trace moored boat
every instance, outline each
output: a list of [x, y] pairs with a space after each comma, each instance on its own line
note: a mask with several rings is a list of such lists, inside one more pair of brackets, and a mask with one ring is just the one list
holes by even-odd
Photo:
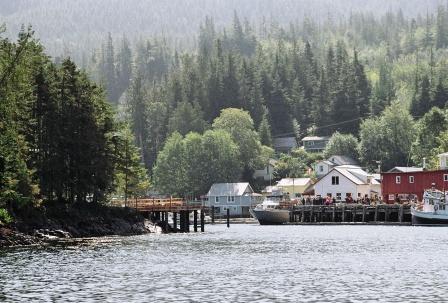
[[273, 195], [267, 196], [263, 202], [250, 209], [251, 215], [262, 225], [278, 225], [283, 224], [288, 222], [290, 218], [290, 212], [292, 207], [292, 203], [281, 194], [277, 194], [273, 193]]
[[433, 189], [426, 190], [423, 195], [423, 202], [411, 208], [412, 220], [412, 225], [448, 225], [448, 221], [447, 196], [448, 193], [432, 188]]

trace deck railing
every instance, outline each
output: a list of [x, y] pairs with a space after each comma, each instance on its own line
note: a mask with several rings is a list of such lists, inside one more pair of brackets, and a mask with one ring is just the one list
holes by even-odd
[[166, 199], [154, 198], [141, 198], [139, 199], [128, 199], [126, 204], [124, 200], [113, 200], [111, 203], [112, 205], [120, 207], [128, 207], [133, 208], [139, 211], [170, 211], [193, 210], [204, 209], [202, 201], [188, 201], [181, 198], [171, 198]]

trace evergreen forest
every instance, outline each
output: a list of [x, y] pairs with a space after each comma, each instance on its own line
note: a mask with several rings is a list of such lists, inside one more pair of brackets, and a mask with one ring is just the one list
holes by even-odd
[[[32, 29], [21, 29], [18, 42], [11, 42], [7, 27], [3, 31], [0, 74], [2, 129], [0, 134], [1, 186], [2, 195], [14, 194], [24, 198], [79, 200], [104, 200], [111, 194], [139, 194], [150, 189], [162, 194], [197, 197], [205, 193], [213, 182], [251, 181], [254, 170], [262, 168], [273, 157], [279, 160], [275, 172], [277, 177], [309, 175], [313, 162], [333, 154], [352, 156], [372, 172], [380, 162], [383, 170], [398, 166], [422, 165], [424, 157], [433, 169], [437, 166], [437, 154], [447, 151], [448, 51], [448, 7], [440, 1], [414, 1], [396, 2], [372, 1], [363, 9], [353, 1], [346, 1], [346, 10], [335, 4], [333, 14], [317, 7], [330, 4], [322, 0], [298, 12], [302, 1], [281, 1], [288, 10], [273, 9], [269, 18], [248, 13], [250, 6], [234, 3], [235, 9], [219, 16], [199, 14], [194, 6], [189, 17], [201, 15], [189, 26], [180, 21], [158, 31], [129, 30], [124, 24], [120, 33], [113, 26], [94, 37], [79, 30], [73, 32], [79, 39], [78, 45], [68, 34], [66, 49], [50, 46], [51, 58], [44, 53], [45, 42], [40, 42], [35, 36], [55, 35], [51, 32], [32, 35]], [[331, 141], [323, 154], [310, 154], [298, 149], [287, 155], [274, 154], [274, 138], [295, 137], [299, 145], [305, 136], [329, 136]], [[263, 13], [273, 6], [270, 1], [253, 1]], [[23, 12], [18, 1], [4, 18]], [[50, 26], [41, 20], [36, 26]], [[223, 1], [216, 1], [218, 9]], [[173, 8], [173, 17], [179, 12]]]

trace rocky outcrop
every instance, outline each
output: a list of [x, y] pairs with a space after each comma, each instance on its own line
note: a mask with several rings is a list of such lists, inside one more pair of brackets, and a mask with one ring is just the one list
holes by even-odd
[[30, 245], [44, 245], [55, 242], [64, 241], [75, 238], [99, 237], [113, 235], [134, 235], [152, 232], [159, 232], [158, 228], [132, 209], [109, 207], [104, 205], [89, 203], [82, 203], [71, 205], [60, 203], [48, 203], [38, 208], [30, 208], [15, 211], [16, 219], [13, 224], [6, 226], [0, 224], [0, 247]]

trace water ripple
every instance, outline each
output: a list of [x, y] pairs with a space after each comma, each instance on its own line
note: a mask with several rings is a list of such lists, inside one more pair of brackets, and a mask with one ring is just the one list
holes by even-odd
[[224, 225], [207, 226], [207, 233], [149, 235], [130, 237], [113, 237], [82, 242], [81, 245], [10, 250], [0, 252], [0, 301], [9, 302], [269, 302], [447, 302], [448, 272], [447, 265], [448, 237], [447, 228], [355, 226], [277, 226], [235, 225], [228, 229]]

